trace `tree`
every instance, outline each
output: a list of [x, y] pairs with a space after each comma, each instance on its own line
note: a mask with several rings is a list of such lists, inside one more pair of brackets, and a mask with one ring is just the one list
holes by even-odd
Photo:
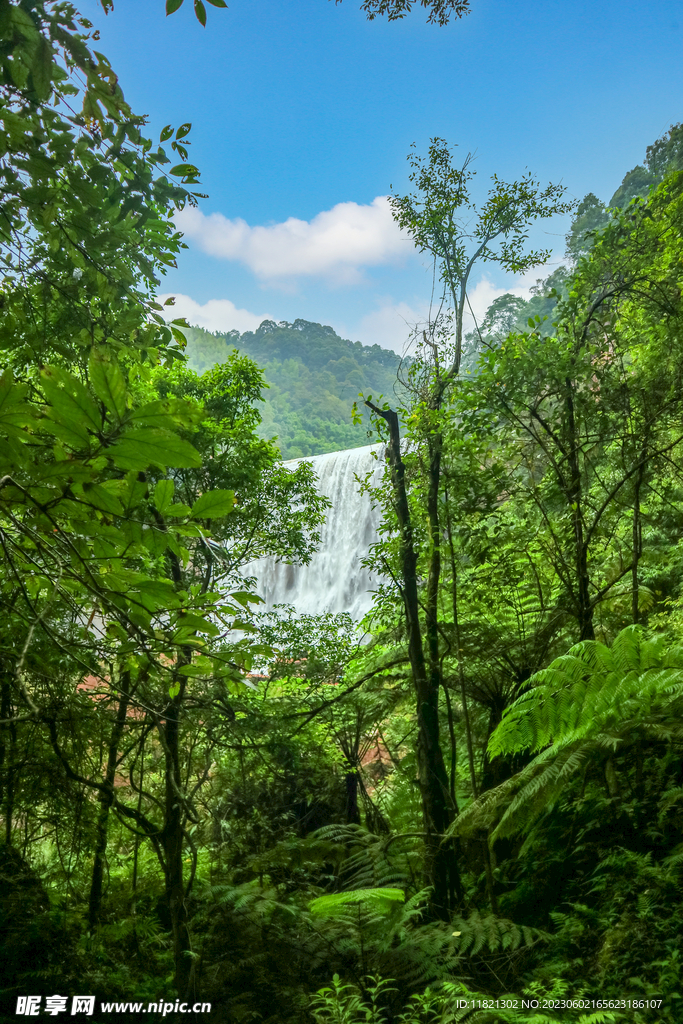
[[[557, 323], [552, 337], [542, 335], [539, 323], [529, 323], [533, 330], [510, 336], [500, 348], [487, 354], [478, 384], [484, 390], [471, 402], [487, 412], [497, 407], [522, 460], [510, 489], [526, 488], [542, 515], [546, 548], [578, 625], [580, 639], [593, 639], [595, 610], [631, 572], [632, 620], [638, 621], [638, 566], [641, 550], [641, 507], [644, 493], [653, 487], [660, 459], [675, 471], [681, 436], [677, 427], [680, 306], [670, 275], [670, 259], [674, 257], [681, 182], [679, 173], [664, 183], [647, 204], [634, 204], [629, 214], [611, 222], [577, 270], [568, 298], [559, 304]], [[633, 531], [617, 555], [616, 545], [627, 508]], [[600, 550], [613, 552], [611, 559], [597, 556]]]
[[505, 336], [511, 332], [516, 322], [526, 305], [526, 300], [508, 293], [498, 297], [491, 303], [483, 320], [479, 327], [482, 334], [501, 334]]
[[566, 255], [574, 263], [589, 252], [598, 234], [610, 222], [610, 211], [624, 209], [633, 199], [647, 199], [649, 192], [664, 180], [667, 175], [683, 168], [683, 125], [675, 124], [660, 138], [647, 148], [644, 165], [638, 165], [625, 175], [619, 187], [605, 206], [593, 193], [588, 193], [577, 207], [570, 231], [566, 237]]
[[[392, 496], [401, 545], [401, 589], [405, 609], [409, 653], [417, 702], [419, 775], [427, 840], [427, 874], [434, 887], [434, 910], [447, 916], [459, 883], [452, 849], [442, 847], [440, 840], [452, 818], [447, 777], [439, 736], [439, 694], [442, 687], [442, 663], [439, 616], [439, 586], [442, 564], [442, 519], [440, 509], [442, 476], [444, 399], [460, 372], [469, 279], [477, 262], [497, 261], [508, 271], [521, 272], [547, 259], [547, 251], [525, 251], [526, 230], [531, 221], [567, 211], [572, 205], [562, 201], [563, 187], [550, 185], [543, 190], [530, 175], [509, 185], [495, 177], [485, 205], [477, 211], [468, 187], [473, 175], [468, 155], [460, 168], [454, 165], [452, 152], [443, 139], [434, 138], [425, 159], [410, 154], [411, 176], [417, 191], [405, 196], [392, 196], [391, 203], [396, 222], [411, 235], [418, 250], [431, 254], [442, 288], [441, 307], [449, 310], [436, 316], [424, 337], [423, 358], [427, 359], [421, 379], [412, 378], [417, 383], [414, 407], [405, 413], [414, 439], [425, 448], [425, 478], [423, 499], [428, 522], [426, 584], [423, 602], [425, 645], [423, 641], [418, 580], [418, 558], [401, 448], [398, 413], [367, 400], [366, 404], [388, 428]], [[450, 349], [438, 351], [438, 333], [452, 335]], [[474, 223], [462, 218], [468, 211]]]
[[574, 262], [589, 252], [594, 240], [595, 234], [609, 222], [609, 215], [605, 206], [594, 194], [588, 193], [577, 207], [570, 231], [566, 237], [566, 255]]

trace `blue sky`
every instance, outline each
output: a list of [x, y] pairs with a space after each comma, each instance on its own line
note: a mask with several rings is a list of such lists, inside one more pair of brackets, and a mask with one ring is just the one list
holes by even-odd
[[[434, 134], [477, 154], [477, 191], [483, 196], [490, 174], [513, 180], [529, 170], [543, 181], [563, 182], [572, 198], [591, 191], [608, 201], [626, 171], [643, 160], [645, 147], [683, 117], [683, 10], [678, 0], [472, 0], [472, 14], [444, 28], [426, 24], [421, 8], [400, 22], [366, 21], [356, 0], [229, 0], [229, 10], [210, 8], [206, 30], [195, 20], [190, 1], [166, 19], [162, 0], [116, 0], [114, 12], [105, 17], [95, 0], [77, 4], [102, 32], [97, 48], [108, 54], [132, 108], [148, 115], [153, 138], [166, 123], [193, 122], [191, 158], [202, 170], [203, 191], [210, 193], [198, 212], [181, 222], [189, 247], [163, 285], [163, 292], [179, 295], [177, 310], [213, 329], [252, 328], [266, 315], [278, 320], [306, 319], [330, 324], [347, 338], [401, 349], [410, 324], [425, 314], [431, 283], [429, 268], [394, 228], [385, 198], [391, 185], [400, 192], [408, 187], [406, 155], [413, 141], [423, 153]], [[473, 307], [480, 314], [501, 290], [524, 291], [542, 269], [520, 282], [489, 269], [473, 277]], [[553, 265], [562, 258], [567, 219], [542, 223], [532, 241], [554, 248]]]

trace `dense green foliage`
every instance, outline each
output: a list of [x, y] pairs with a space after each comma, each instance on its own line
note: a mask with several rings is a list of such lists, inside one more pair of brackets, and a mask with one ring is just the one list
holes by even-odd
[[331, 327], [296, 319], [293, 324], [264, 321], [255, 332], [214, 334], [195, 328], [188, 331], [187, 357], [190, 366], [199, 373], [227, 359], [231, 352], [238, 350], [262, 367], [267, 390], [259, 407], [261, 418], [259, 432], [262, 437], [275, 437], [284, 459], [335, 451], [367, 444], [366, 432], [351, 422], [350, 408], [360, 392], [390, 395], [398, 388], [397, 373], [401, 361], [398, 355], [377, 345], [367, 346], [341, 339]]
[[[468, 169], [454, 170], [446, 143], [435, 139], [425, 160], [412, 156], [414, 193], [395, 199], [395, 213], [421, 249], [434, 255], [447, 304], [395, 390], [397, 356], [345, 342], [317, 324], [264, 325], [252, 335], [217, 337], [165, 322], [153, 294], [182, 243], [172, 227], [173, 210], [193, 200], [198, 171], [187, 162], [188, 125], [161, 133], [181, 163], [144, 138], [105, 59], [89, 50], [88, 26], [69, 5], [24, 0], [0, 5], [0, 121], [4, 190], [0, 436], [0, 994], [6, 1019], [16, 1019], [17, 997], [91, 994], [99, 1001], [93, 1019], [130, 1020], [155, 1003], [210, 1001], [213, 1021], [277, 1024], [680, 1022], [683, 890], [682, 576], [683, 416], [683, 184], [678, 127], [649, 149], [644, 174], [627, 176], [633, 200], [601, 221], [591, 196], [575, 212], [576, 263], [540, 282], [528, 303], [503, 295], [469, 339], [462, 332], [468, 276], [479, 257], [521, 269], [544, 259], [524, 248], [526, 225], [564, 206], [561, 189], [495, 180], [480, 211], [468, 201]], [[390, 460], [374, 496], [383, 511], [382, 535], [368, 557], [385, 578], [362, 635], [347, 615], [300, 616], [285, 607], [263, 615], [239, 568], [259, 554], [306, 562], [314, 549], [325, 508], [307, 463], [288, 472], [271, 433], [289, 455], [359, 443], [362, 428], [342, 424], [357, 389], [366, 389], [372, 429], [387, 437]]]

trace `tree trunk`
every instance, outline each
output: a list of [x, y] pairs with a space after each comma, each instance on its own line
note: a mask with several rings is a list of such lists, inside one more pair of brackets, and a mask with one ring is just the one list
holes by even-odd
[[194, 967], [185, 893], [183, 870], [184, 831], [183, 826], [184, 809], [179, 795], [182, 791], [179, 750], [179, 719], [185, 685], [184, 679], [180, 683], [181, 691], [170, 703], [165, 712], [165, 724], [163, 729], [165, 760], [165, 821], [161, 840], [164, 852], [165, 869], [166, 897], [170, 915], [173, 938], [176, 988], [180, 999], [188, 999], [194, 996]]
[[[0, 726], [0, 808], [4, 803], [5, 831], [5, 842], [8, 847], [12, 845], [12, 835], [14, 804], [15, 763], [17, 738], [16, 725], [12, 718], [11, 687], [5, 679], [2, 684], [0, 698], [0, 718], [2, 722]], [[7, 734], [9, 741], [9, 749], [5, 738]]]
[[347, 824], [355, 824], [359, 825], [361, 821], [358, 799], [359, 783], [359, 776], [357, 770], [351, 767], [345, 774], [345, 789], [346, 797], [345, 816]]
[[99, 794], [100, 806], [96, 828], [96, 840], [89, 899], [88, 928], [92, 932], [99, 922], [102, 898], [104, 870], [106, 859], [109, 814], [113, 801], [115, 776], [120, 742], [125, 726], [130, 696], [130, 673], [124, 673], [123, 688], [120, 692], [116, 716], [111, 733], [104, 779], [105, 787]]
[[639, 560], [642, 553], [642, 529], [640, 509], [640, 492], [645, 469], [645, 450], [643, 450], [640, 465], [635, 479], [634, 490], [632, 536], [632, 622], [637, 625], [639, 618], [639, 591], [638, 574]]
[[567, 394], [565, 405], [567, 415], [569, 484], [567, 495], [570, 505], [574, 537], [577, 596], [577, 616], [579, 627], [579, 640], [595, 639], [593, 620], [594, 607], [591, 599], [588, 566], [588, 545], [585, 539], [582, 502], [582, 482], [577, 441], [573, 394], [571, 381], [566, 380]]
[[390, 438], [388, 452], [401, 545], [403, 588], [402, 594], [406, 615], [409, 657], [415, 690], [418, 731], [417, 758], [419, 783], [422, 801], [426, 851], [425, 871], [433, 890], [431, 909], [434, 916], [449, 920], [453, 892], [462, 890], [452, 844], [442, 844], [442, 837], [452, 820], [449, 803], [448, 779], [440, 743], [438, 709], [439, 681], [427, 668], [424, 655], [419, 610], [416, 555], [405, 481], [405, 467], [401, 458], [398, 416], [394, 410], [381, 410], [366, 401], [372, 410], [388, 423]]
[[[458, 612], [457, 571], [450, 513], [447, 513], [447, 531], [449, 543], [452, 582], [451, 586], [452, 608], [457, 655], [458, 673], [466, 737], [469, 773], [473, 799], [477, 799], [478, 793], [474, 755], [473, 742], [463, 664], [463, 653], [461, 643]], [[448, 504], [448, 494], [446, 500]]]
[[438, 597], [441, 567], [441, 531], [439, 517], [439, 490], [441, 471], [441, 462], [443, 441], [441, 433], [437, 432], [429, 441], [429, 467], [427, 507], [430, 535], [430, 555], [425, 607], [425, 619], [429, 668], [430, 686], [438, 693], [442, 683], [439, 652], [438, 611]]

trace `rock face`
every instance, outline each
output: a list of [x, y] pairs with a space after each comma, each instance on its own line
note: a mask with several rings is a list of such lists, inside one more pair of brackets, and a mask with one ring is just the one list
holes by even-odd
[[[257, 577], [257, 593], [265, 599], [267, 611], [277, 604], [292, 604], [300, 614], [308, 614], [348, 612], [357, 621], [371, 608], [372, 592], [379, 579], [360, 564], [378, 535], [380, 511], [373, 507], [368, 494], [360, 494], [357, 478], [364, 479], [368, 473], [372, 473], [372, 483], [379, 484], [383, 469], [383, 447], [367, 446], [307, 458], [318, 476], [318, 491], [328, 496], [332, 503], [322, 530], [319, 549], [307, 567], [278, 562], [273, 558], [263, 558], [245, 567], [245, 574]], [[301, 460], [294, 460], [287, 464], [294, 468]]]

